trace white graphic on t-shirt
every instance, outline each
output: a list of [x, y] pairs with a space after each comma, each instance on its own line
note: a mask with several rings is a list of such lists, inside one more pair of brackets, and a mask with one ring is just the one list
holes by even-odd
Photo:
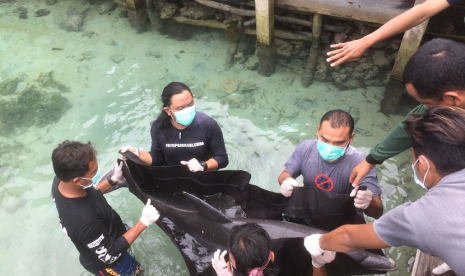
[[204, 144], [204, 142], [199, 142], [197, 143], [180, 144], [166, 144], [166, 147], [169, 148], [174, 148], [191, 147], [196, 147], [203, 146]]
[[99, 238], [91, 243], [90, 242], [87, 246], [89, 247], [87, 248], [93, 248], [99, 245], [100, 245], [101, 241], [104, 239], [104, 235], [102, 234]]
[[98, 257], [102, 262], [111, 264], [112, 263], [118, 259], [121, 255], [121, 253], [116, 256], [113, 256], [109, 254], [107, 254], [108, 250], [103, 246], [100, 246], [102, 247], [97, 248], [95, 252], [97, 253]]

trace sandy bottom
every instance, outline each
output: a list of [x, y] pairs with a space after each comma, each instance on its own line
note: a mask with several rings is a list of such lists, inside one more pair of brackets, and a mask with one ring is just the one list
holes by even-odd
[[[359, 130], [353, 145], [366, 152], [402, 119], [398, 116], [387, 117], [378, 112], [384, 88], [380, 87], [342, 91], [327, 83], [316, 83], [306, 89], [301, 87], [298, 75], [279, 65], [275, 74], [267, 79], [254, 71], [246, 70], [239, 61], [227, 72], [224, 65], [230, 44], [219, 31], [196, 31], [188, 41], [177, 41], [150, 30], [138, 35], [126, 19], [118, 16], [123, 9], [119, 7], [110, 14], [98, 15], [96, 6], [91, 6], [83, 1], [63, 1], [48, 7], [44, 1], [19, 1], [13, 4], [0, 4], [0, 81], [26, 74], [24, 80], [18, 84], [18, 91], [34, 84], [41, 73], [54, 72], [54, 78], [69, 87], [69, 92], [62, 93], [73, 105], [58, 122], [44, 127], [16, 128], [0, 135], [0, 147], [11, 149], [0, 153], [0, 216], [2, 223], [0, 235], [1, 275], [31, 275], [72, 275], [89, 275], [79, 263], [77, 250], [59, 228], [56, 210], [50, 195], [51, 182], [54, 175], [50, 158], [52, 150], [64, 140], [92, 141], [96, 146], [100, 168], [109, 170], [118, 158], [117, 150], [125, 144], [150, 149], [150, 124], [161, 111], [160, 94], [165, 85], [172, 81], [181, 81], [192, 87], [197, 109], [215, 118], [222, 128], [230, 161], [228, 169], [248, 170], [252, 175], [251, 183], [279, 192], [277, 178], [294, 149], [302, 140], [314, 138], [319, 120], [326, 111], [337, 108], [345, 109], [358, 108], [361, 116], [356, 125]], [[152, 226], [139, 237], [131, 248], [147, 271], [145, 275], [189, 275], [180, 254], [171, 242], [158, 227]], [[403, 153], [378, 168], [378, 175], [383, 191], [382, 197], [386, 210], [408, 201], [412, 201], [425, 193], [412, 182], [409, 153]], [[119, 190], [105, 197], [126, 223], [133, 225], [139, 218], [143, 204], [126, 190]], [[70, 5], [90, 6], [81, 32], [69, 32], [60, 28], [58, 22]], [[400, 270], [388, 275], [406, 275], [407, 261], [415, 251], [405, 247], [387, 249], [386, 254], [398, 262]], [[27, 20], [20, 19], [13, 11], [20, 6], [26, 7], [29, 11]], [[35, 10], [47, 9], [52, 12], [44, 17], [35, 17]], [[125, 59], [117, 64], [109, 57], [120, 53]], [[247, 39], [240, 49], [245, 50], [253, 46], [253, 39]], [[305, 61], [291, 61], [297, 65]]]

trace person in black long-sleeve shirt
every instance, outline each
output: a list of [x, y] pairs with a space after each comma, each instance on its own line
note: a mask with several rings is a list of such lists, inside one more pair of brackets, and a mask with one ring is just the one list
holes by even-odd
[[100, 176], [95, 150], [90, 143], [84, 144], [77, 142], [65, 141], [54, 150], [52, 156], [53, 165], [56, 176], [53, 181], [52, 188], [52, 196], [58, 212], [61, 227], [64, 232], [75, 245], [80, 254], [80, 262], [86, 270], [96, 275], [138, 275], [140, 271], [139, 263], [126, 251], [138, 235], [159, 218], [159, 214], [149, 201], [143, 210], [141, 218], [132, 228], [128, 230], [119, 216], [106, 201], [103, 195], [108, 190], [122, 178], [121, 164], [114, 169], [114, 174], [95, 186]]
[[165, 87], [161, 96], [163, 107], [160, 115], [152, 124], [151, 132], [152, 142], [151, 151], [147, 152], [128, 146], [121, 148], [122, 152], [130, 151], [138, 156], [145, 164], [155, 166], [169, 166], [182, 164], [188, 166], [191, 171], [211, 171], [226, 167], [229, 163], [222, 132], [216, 121], [207, 115], [195, 111], [194, 98], [189, 88], [184, 84], [177, 82], [172, 82]]

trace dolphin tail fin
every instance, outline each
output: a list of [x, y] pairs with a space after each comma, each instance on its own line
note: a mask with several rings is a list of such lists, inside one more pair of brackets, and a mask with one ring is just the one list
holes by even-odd
[[199, 198], [193, 195], [183, 191], [183, 195], [187, 197], [190, 202], [194, 204], [197, 208], [198, 212], [203, 216], [208, 219], [222, 223], [228, 223], [232, 222], [232, 220], [210, 205]]

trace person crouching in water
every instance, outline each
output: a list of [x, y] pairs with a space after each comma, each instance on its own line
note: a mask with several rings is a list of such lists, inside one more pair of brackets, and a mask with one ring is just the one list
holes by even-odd
[[[218, 276], [274, 276], [279, 274], [279, 268], [275, 261], [275, 256], [273, 251], [271, 251], [271, 239], [268, 233], [262, 227], [255, 223], [246, 223], [242, 225], [237, 225], [232, 228], [228, 243], [229, 251], [229, 260], [227, 263], [224, 257], [228, 251], [223, 251], [221, 254], [219, 249], [215, 252], [212, 261], [212, 265]], [[314, 261], [313, 272], [313, 276], [327, 276], [326, 270], [324, 266], [315, 264]]]
[[225, 261], [224, 257], [228, 251], [223, 251], [220, 256], [220, 249], [216, 251], [212, 260], [212, 264], [218, 276], [273, 276], [278, 275], [279, 270], [278, 266], [274, 263], [274, 254], [271, 250], [271, 240], [268, 234], [262, 227], [255, 223], [246, 223], [246, 224], [234, 226], [231, 231], [228, 243], [229, 251], [229, 262]]

